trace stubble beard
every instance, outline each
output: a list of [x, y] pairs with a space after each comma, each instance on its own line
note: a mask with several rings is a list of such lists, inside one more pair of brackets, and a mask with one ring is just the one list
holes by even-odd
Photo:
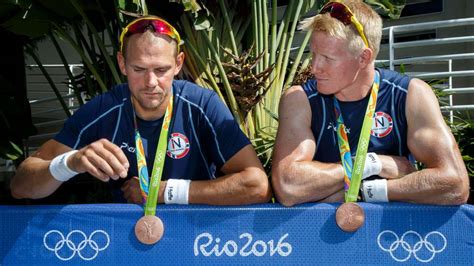
[[152, 99], [148, 98], [150, 96], [148, 96], [141, 94], [137, 96], [133, 96], [133, 101], [135, 106], [137, 106], [138, 105], [141, 110], [148, 112], [159, 111], [160, 108], [164, 103], [167, 97], [168, 93], [163, 92], [153, 97]]

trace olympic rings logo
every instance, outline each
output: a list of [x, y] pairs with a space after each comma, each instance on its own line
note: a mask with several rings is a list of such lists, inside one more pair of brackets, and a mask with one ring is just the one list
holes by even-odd
[[[43, 242], [46, 249], [54, 252], [58, 259], [65, 261], [72, 259], [77, 253], [80, 258], [86, 261], [92, 260], [96, 258], [99, 252], [104, 250], [110, 245], [110, 239], [108, 233], [102, 230], [95, 230], [88, 238], [83, 231], [78, 230], [74, 230], [68, 233], [66, 237], [58, 230], [50, 230], [44, 235]], [[106, 242], [101, 248], [98, 243]], [[80, 240], [77, 245], [73, 242], [77, 242], [77, 240]], [[100, 238], [105, 238], [105, 241], [104, 241]]]
[[423, 238], [418, 232], [412, 231], [407, 231], [399, 238], [397, 234], [390, 230], [385, 230], [378, 235], [377, 240], [378, 245], [383, 251], [388, 252], [395, 261], [400, 262], [405, 262], [413, 255], [416, 260], [423, 263], [429, 262], [434, 259], [435, 255], [445, 250], [447, 243], [446, 237], [442, 233], [435, 231], [430, 232]]

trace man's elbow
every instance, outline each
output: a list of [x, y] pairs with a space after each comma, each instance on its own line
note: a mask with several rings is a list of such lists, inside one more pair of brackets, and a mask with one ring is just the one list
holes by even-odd
[[33, 189], [27, 189], [21, 188], [11, 187], [11, 194], [13, 198], [18, 199], [39, 199], [44, 198], [50, 195], [51, 195], [51, 193], [43, 192], [42, 194], [40, 191], [36, 191]]
[[282, 205], [286, 207], [291, 207], [299, 203], [296, 199], [295, 195], [292, 194], [291, 191], [279, 189], [278, 192], [275, 188], [275, 195], [278, 202]]
[[445, 203], [448, 205], [459, 205], [466, 204], [468, 200], [469, 196], [469, 190], [467, 189], [463, 189], [462, 191], [458, 190], [453, 190], [448, 198], [448, 201]]
[[296, 196], [293, 189], [291, 189], [291, 185], [284, 176], [277, 171], [273, 171], [272, 174], [272, 184], [274, 191], [275, 196], [278, 202], [284, 206], [288, 207], [295, 206], [293, 205], [300, 203], [296, 201]]
[[451, 187], [449, 196], [446, 203], [450, 205], [461, 205], [467, 203], [469, 196], [469, 178], [466, 171], [457, 171], [451, 175], [450, 182], [449, 186]]
[[10, 192], [13, 198], [18, 199], [31, 198], [31, 196], [28, 190], [24, 189], [20, 186], [15, 183], [13, 179], [10, 185]]
[[14, 178], [13, 178], [10, 184], [10, 192], [13, 198], [18, 199], [38, 199], [43, 198], [49, 195], [50, 194], [44, 194], [42, 193], [31, 184], [24, 184], [18, 180]]
[[468, 201], [470, 193], [469, 194], [469, 189], [466, 189], [466, 190], [459, 194], [458, 199], [458, 201], [454, 204], [459, 205], [466, 204]]
[[456, 205], [460, 205], [465, 204], [468, 202], [470, 192], [469, 191], [470, 186], [469, 185], [469, 178], [466, 173], [465, 177], [464, 175], [460, 177], [456, 178], [453, 191], [453, 200], [452, 204]]
[[247, 191], [251, 196], [251, 203], [265, 203], [269, 202], [272, 196], [272, 192], [268, 178], [264, 171], [259, 168], [248, 175], [252, 178], [248, 179], [247, 187]]
[[11, 191], [11, 196], [15, 199], [21, 199], [25, 197], [22, 197], [22, 195], [16, 191], [12, 190]]

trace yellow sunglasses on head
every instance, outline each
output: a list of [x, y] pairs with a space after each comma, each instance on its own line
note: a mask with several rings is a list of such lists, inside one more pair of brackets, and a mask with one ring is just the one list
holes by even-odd
[[181, 39], [179, 34], [175, 28], [165, 20], [158, 17], [144, 17], [135, 20], [130, 23], [125, 27], [120, 36], [120, 52], [123, 52], [123, 41], [125, 37], [138, 33], [143, 33], [147, 30], [151, 29], [154, 33], [159, 34], [163, 34], [169, 37], [177, 42], [178, 54], [180, 50]]
[[348, 7], [342, 3], [338, 2], [330, 2], [324, 5], [319, 14], [323, 14], [328, 13], [334, 18], [338, 20], [344, 24], [344, 25], [348, 25], [353, 24], [356, 29], [363, 40], [367, 48], [369, 45], [367, 39], [364, 33], [364, 26], [360, 23], [352, 12], [349, 7]]

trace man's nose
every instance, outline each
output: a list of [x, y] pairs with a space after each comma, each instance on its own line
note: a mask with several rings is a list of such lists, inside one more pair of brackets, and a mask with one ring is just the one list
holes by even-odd
[[152, 71], [148, 71], [145, 77], [145, 85], [148, 87], [155, 87], [157, 86], [157, 82], [158, 78], [156, 74]]
[[323, 70], [322, 61], [323, 60], [321, 60], [316, 57], [312, 59], [312, 73], [319, 73]]

